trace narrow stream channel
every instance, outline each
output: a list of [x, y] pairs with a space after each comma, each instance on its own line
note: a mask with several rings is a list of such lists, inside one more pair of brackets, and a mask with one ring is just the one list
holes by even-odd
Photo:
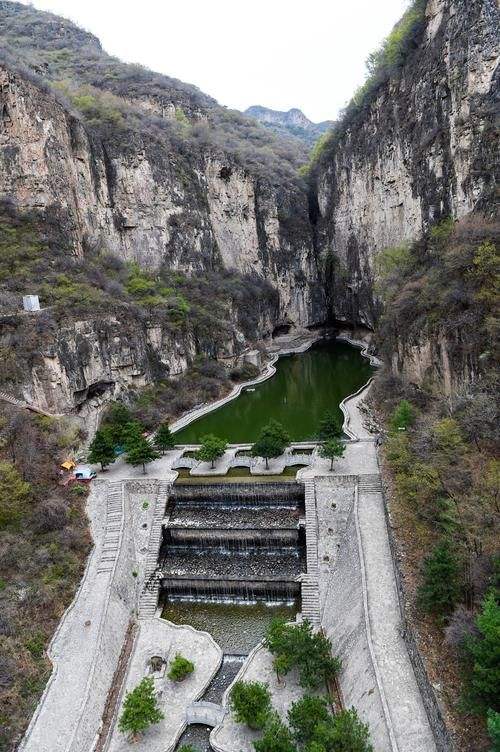
[[339, 405], [342, 400], [365, 384], [372, 374], [373, 369], [358, 349], [344, 342], [330, 340], [317, 343], [307, 351], [303, 353], [280, 357], [276, 365], [276, 374], [268, 380], [245, 391], [237, 398], [193, 422], [174, 434], [178, 444], [198, 443], [203, 434], [213, 433], [232, 443], [255, 441], [262, 427], [272, 418], [282, 423], [295, 441], [313, 439], [317, 432], [319, 423], [327, 411], [336, 411], [342, 417]]

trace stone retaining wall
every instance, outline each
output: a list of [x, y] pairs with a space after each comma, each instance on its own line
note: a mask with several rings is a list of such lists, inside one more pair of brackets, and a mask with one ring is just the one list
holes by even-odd
[[440, 705], [427, 673], [424, 663], [418, 648], [415, 634], [407, 619], [405, 605], [406, 597], [403, 578], [399, 562], [399, 553], [390, 518], [385, 490], [382, 490], [384, 504], [383, 504], [387, 527], [389, 544], [393, 563], [397, 590], [400, 607], [403, 636], [429, 721], [434, 737], [438, 752], [453, 752], [454, 746], [444, 720]]

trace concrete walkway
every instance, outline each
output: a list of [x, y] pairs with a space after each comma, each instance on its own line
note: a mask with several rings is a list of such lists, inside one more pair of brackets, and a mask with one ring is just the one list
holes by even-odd
[[354, 395], [345, 399], [341, 404], [341, 408], [344, 414], [344, 421], [343, 428], [345, 433], [352, 439], [365, 439], [374, 438], [371, 433], [364, 425], [364, 417], [359, 408], [361, 403], [365, 400], [371, 387], [371, 379], [370, 382], [358, 392]]
[[[369, 724], [375, 749], [396, 752], [432, 752], [436, 749], [433, 736], [404, 640], [401, 634], [401, 616], [385, 517], [379, 475], [375, 474], [358, 475], [354, 473], [340, 477], [317, 478], [315, 482], [318, 519], [320, 608], [322, 624], [343, 662], [340, 684], [347, 705], [354, 705]], [[363, 448], [367, 457], [376, 453], [374, 443], [366, 442]]]
[[102, 483], [95, 483], [88, 500], [87, 509], [95, 545], [87, 563], [87, 567], [75, 599], [66, 612], [52, 640], [48, 653], [55, 667], [20, 748], [24, 752], [64, 752], [75, 748], [74, 743], [87, 699], [92, 674], [100, 644], [104, 619], [114, 568], [102, 565], [106, 558], [104, 535], [107, 509], [107, 486]]
[[[163, 720], [148, 729], [133, 746], [134, 752], [169, 752], [173, 750], [178, 739], [187, 725], [188, 711], [192, 705], [202, 694], [221, 665], [223, 654], [220, 648], [208, 633], [199, 631], [189, 626], [179, 626], [158, 618], [140, 621], [139, 632], [131, 658], [122, 698], [138, 684], [144, 676], [153, 676], [159, 706], [165, 716]], [[179, 683], [168, 679], [169, 663], [178, 652], [195, 664], [195, 671]], [[119, 731], [116, 723], [106, 752], [130, 752], [131, 744], [127, 737]], [[154, 656], [162, 658], [164, 663], [160, 672], [151, 673], [150, 659]]]
[[89, 752], [99, 730], [105, 704], [130, 620], [136, 609], [139, 584], [143, 578], [147, 540], [155, 507], [154, 502], [158, 484], [142, 484], [137, 492], [127, 490], [120, 482], [110, 483], [94, 481], [87, 502], [87, 509], [94, 546], [89, 556], [84, 576], [73, 601], [60, 622], [48, 650], [48, 654], [53, 664], [53, 671], [19, 749], [23, 752]]
[[381, 491], [364, 490], [360, 481], [355, 512], [357, 517], [360, 548], [362, 553], [369, 626], [374, 657], [377, 664], [389, 715], [388, 723], [392, 728], [392, 749], [401, 752], [431, 752], [436, 749], [433, 736], [405, 644], [401, 634], [401, 619], [392, 558], [389, 543]]

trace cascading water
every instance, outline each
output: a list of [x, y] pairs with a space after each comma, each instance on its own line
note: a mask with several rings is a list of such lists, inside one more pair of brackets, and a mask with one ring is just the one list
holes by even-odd
[[162, 575], [162, 592], [165, 599], [198, 598], [204, 600], [292, 600], [300, 595], [300, 576], [305, 567], [303, 539], [299, 526], [303, 511], [303, 487], [296, 483], [227, 484], [176, 485], [169, 501], [169, 519], [165, 529], [159, 564]]
[[[244, 656], [262, 639], [272, 618], [280, 616], [292, 621], [299, 607], [301, 575], [305, 568], [304, 489], [299, 483], [259, 483], [175, 484], [169, 499], [158, 568], [161, 573], [161, 595], [164, 618], [210, 632], [224, 652], [223, 665], [205, 694], [203, 699], [220, 702], [223, 692], [241, 667]], [[199, 750], [209, 750], [209, 728], [196, 726], [187, 729], [177, 745], [194, 744]]]

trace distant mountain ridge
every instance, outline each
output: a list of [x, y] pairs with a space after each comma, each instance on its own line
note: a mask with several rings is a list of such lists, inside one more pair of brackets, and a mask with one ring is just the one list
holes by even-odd
[[287, 111], [278, 111], [258, 105], [254, 105], [246, 109], [244, 114], [255, 119], [268, 128], [281, 136], [291, 135], [301, 140], [310, 146], [326, 131], [334, 126], [334, 121], [328, 120], [319, 123], [315, 123], [308, 119], [301, 110], [297, 108], [293, 108]]

